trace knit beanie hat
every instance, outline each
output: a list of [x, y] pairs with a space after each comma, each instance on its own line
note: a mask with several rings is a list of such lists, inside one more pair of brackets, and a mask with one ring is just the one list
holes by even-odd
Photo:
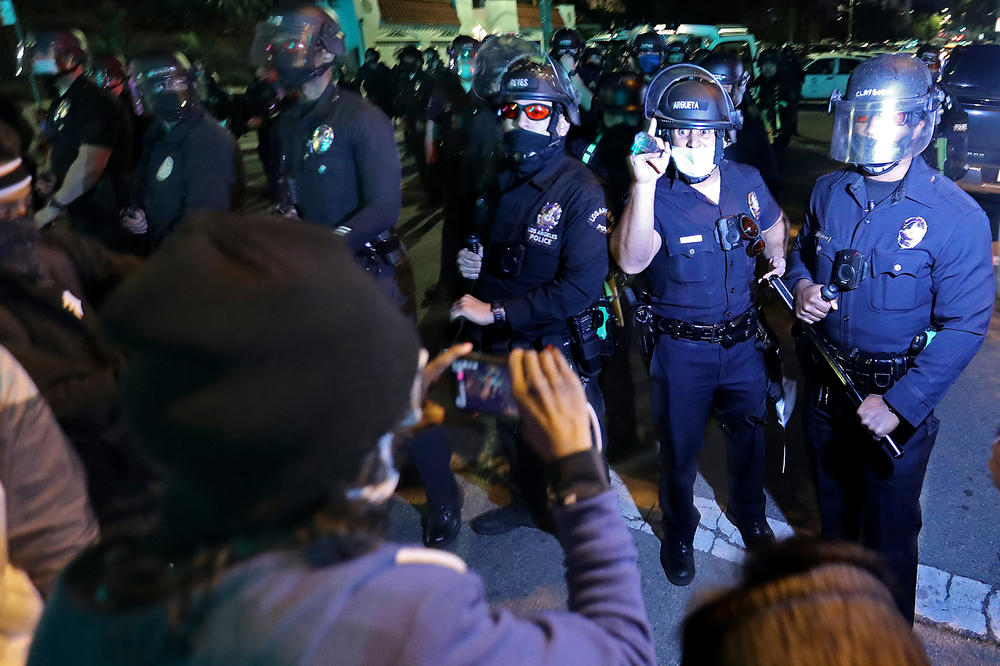
[[197, 522], [224, 537], [246, 527], [274, 526], [321, 503], [332, 490], [350, 485], [358, 476], [364, 458], [405, 415], [418, 365], [419, 341], [414, 327], [382, 293], [376, 283], [356, 265], [343, 241], [325, 228], [295, 221], [213, 212], [191, 218], [172, 233], [145, 267], [112, 294], [101, 313], [108, 335], [128, 351], [128, 362], [120, 381], [126, 415], [144, 449], [164, 468], [167, 501], [198, 508]]

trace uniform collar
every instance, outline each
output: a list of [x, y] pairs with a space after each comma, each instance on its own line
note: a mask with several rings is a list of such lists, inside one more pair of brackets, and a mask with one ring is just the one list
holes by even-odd
[[164, 140], [170, 143], [179, 143], [183, 142], [191, 131], [201, 120], [205, 114], [205, 107], [200, 107], [190, 115], [184, 118], [175, 125], [170, 131], [166, 131], [166, 127], [162, 122], [158, 124], [160, 133]]
[[[704, 196], [683, 179], [677, 170], [672, 160], [668, 165], [667, 172], [664, 176], [667, 180], [668, 184], [668, 189], [672, 192], [676, 191], [702, 197]], [[731, 171], [731, 164], [725, 159], [721, 159], [718, 166], [720, 178], [724, 181], [721, 189], [724, 190], [727, 182], [726, 175]]]
[[[899, 184], [890, 197], [890, 205], [895, 205], [905, 198], [928, 207], [932, 207], [931, 194], [933, 183], [941, 176], [936, 171], [932, 171], [920, 154], [914, 156], [910, 167]], [[867, 191], [864, 182], [864, 176], [857, 169], [849, 168], [843, 171], [841, 177], [834, 182], [833, 187], [844, 187], [861, 208], [865, 208], [868, 202]]]

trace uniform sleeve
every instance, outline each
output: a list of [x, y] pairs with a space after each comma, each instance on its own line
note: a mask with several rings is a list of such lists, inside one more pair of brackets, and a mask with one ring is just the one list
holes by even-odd
[[816, 189], [814, 187], [803, 226], [793, 241], [787, 257], [787, 268], [786, 273], [782, 279], [790, 291], [794, 291], [796, 284], [803, 279], [814, 280], [809, 267], [813, 258], [804, 253], [803, 244], [815, 231], [818, 226], [818, 198]]
[[[209, 127], [207, 131], [193, 132], [185, 143], [184, 168], [183, 217], [197, 210], [211, 210], [226, 211], [232, 209], [243, 187], [243, 177], [239, 162], [240, 157], [237, 146], [231, 135], [220, 127]], [[208, 122], [216, 123], [215, 118], [207, 118]]]
[[757, 197], [760, 208], [760, 212], [758, 220], [761, 231], [767, 231], [778, 221], [781, 215], [781, 209], [759, 172], [755, 170], [755, 177], [752, 183], [752, 188]]
[[360, 202], [357, 212], [341, 224], [352, 230], [347, 239], [352, 251], [356, 251], [375, 236], [394, 227], [398, 221], [401, 210], [401, 169], [400, 160], [391, 123], [381, 112], [372, 112], [355, 133], [353, 146]]
[[935, 295], [932, 319], [941, 329], [924, 351], [916, 358], [915, 365], [885, 395], [886, 402], [914, 427], [922, 422], [938, 403], [982, 345], [988, 331], [994, 297], [994, 282], [991, 253], [991, 238], [988, 219], [981, 209], [959, 219], [947, 221], [955, 225], [951, 236], [942, 246], [942, 251], [935, 259], [931, 275]]
[[119, 132], [124, 131], [120, 126], [120, 109], [116, 107], [112, 101], [95, 98], [83, 114], [80, 124], [80, 145], [86, 145], [99, 146], [110, 150], [114, 149]]
[[429, 597], [414, 616], [414, 624], [399, 663], [422, 663], [500, 665], [519, 664], [656, 664], [656, 659], [640, 585], [640, 575], [636, 564], [637, 554], [633, 541], [618, 511], [615, 491], [608, 491], [589, 499], [553, 511], [560, 542], [564, 548], [569, 612], [550, 612], [524, 619], [505, 610], [491, 611], [479, 578], [467, 574]]
[[607, 211], [600, 188], [595, 184], [596, 193], [582, 198], [580, 204], [573, 207], [573, 214], [567, 222], [564, 232], [565, 236], [560, 252], [558, 273], [555, 279], [533, 290], [503, 301], [508, 323], [513, 331], [521, 332], [551, 321], [560, 321], [579, 313], [591, 305], [601, 294], [601, 284], [608, 274], [609, 262], [607, 235]]

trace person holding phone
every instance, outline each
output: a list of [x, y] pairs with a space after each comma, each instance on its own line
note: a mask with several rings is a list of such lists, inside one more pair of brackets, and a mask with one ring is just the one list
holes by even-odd
[[[485, 354], [507, 355], [512, 349], [553, 347], [563, 351], [579, 370], [581, 359], [574, 354], [570, 318], [591, 309], [603, 294], [603, 282], [609, 267], [607, 243], [608, 220], [602, 188], [584, 164], [566, 154], [565, 139], [571, 124], [579, 121], [578, 96], [560, 66], [539, 51], [537, 45], [507, 35], [486, 41], [477, 53], [473, 68], [480, 76], [472, 81], [477, 94], [498, 109], [503, 122], [503, 168], [480, 201], [486, 213], [480, 217], [476, 231], [482, 242], [478, 252], [463, 248], [457, 258], [462, 277], [477, 280], [473, 293], [465, 294], [452, 305], [450, 315], [476, 326], [470, 333]], [[500, 534], [522, 526], [549, 525], [542, 460], [523, 443], [517, 428], [500, 422], [500, 440], [511, 466], [512, 505], [476, 517], [470, 525], [478, 534]], [[603, 401], [594, 373], [584, 377], [588, 397], [599, 417], [603, 412]], [[495, 71], [497, 79], [483, 81]]]
[[664, 537], [659, 559], [669, 580], [676, 585], [689, 585], [695, 574], [693, 540], [700, 516], [692, 501], [698, 456], [710, 414], [714, 409], [728, 437], [729, 487], [729, 514], [750, 549], [774, 542], [773, 534], [765, 519], [763, 426], [766, 414], [767, 377], [762, 352], [757, 349], [758, 318], [754, 297], [754, 276], [758, 259], [766, 260], [770, 276], [784, 273], [786, 229], [783, 214], [755, 169], [722, 159], [727, 133], [739, 126], [739, 116], [722, 86], [703, 68], [682, 64], [663, 69], [650, 83], [644, 103], [656, 152], [644, 152], [638, 140], [639, 153], [629, 158], [634, 180], [621, 221], [611, 235], [611, 252], [621, 268], [631, 274], [645, 272], [652, 309], [651, 326], [655, 341], [650, 367], [652, 383], [652, 411], [660, 442], [660, 496]]

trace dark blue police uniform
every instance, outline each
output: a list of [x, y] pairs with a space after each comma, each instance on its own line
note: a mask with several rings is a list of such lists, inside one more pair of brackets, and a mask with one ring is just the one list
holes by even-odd
[[[487, 201], [490, 223], [479, 231], [484, 249], [483, 267], [473, 295], [486, 303], [501, 302], [506, 311], [505, 325], [481, 327], [480, 347], [486, 352], [505, 355], [513, 348], [541, 348], [551, 345], [562, 349], [579, 370], [579, 359], [573, 356], [569, 318], [590, 308], [603, 294], [603, 283], [609, 268], [607, 212], [601, 187], [586, 166], [562, 152], [548, 159], [541, 170], [527, 178], [507, 169], [500, 173]], [[546, 514], [544, 464], [527, 446], [518, 444], [516, 433], [501, 428], [500, 439], [511, 462], [511, 483], [537, 518]], [[600, 418], [603, 414], [603, 399], [596, 381], [584, 376], [586, 396]]]
[[[753, 300], [755, 261], [742, 246], [724, 252], [714, 233], [718, 218], [741, 213], [752, 215], [763, 233], [779, 220], [781, 211], [759, 174], [754, 168], [724, 160], [720, 161], [721, 189], [718, 205], [669, 172], [656, 183], [653, 226], [662, 239], [662, 247], [644, 272], [658, 335], [650, 364], [653, 418], [660, 434], [660, 503], [663, 510], [664, 529], [669, 538], [692, 542], [700, 516], [693, 503], [693, 487], [697, 470], [697, 461], [709, 415], [714, 408], [729, 438], [728, 457], [731, 516], [744, 525], [764, 518], [763, 469], [763, 425], [765, 421], [767, 379], [762, 353], [755, 348], [757, 321]], [[714, 325], [729, 322], [734, 339], [688, 339], [701, 337], [690, 324]]]
[[148, 131], [136, 175], [134, 196], [136, 204], [145, 211], [149, 227], [149, 241], [153, 247], [157, 246], [185, 215], [195, 210], [238, 210], [242, 204], [244, 189], [242, 157], [231, 134], [202, 107], [169, 129], [161, 121]]
[[[882, 196], [870, 194], [878, 186], [849, 168], [820, 178], [813, 191], [806, 221], [791, 250], [786, 280], [791, 288], [802, 278], [821, 283], [830, 281], [836, 251], [853, 247], [865, 258], [864, 276], [858, 288], [840, 294], [837, 308], [815, 325], [830, 343], [863, 394], [879, 393], [901, 420], [893, 435], [906, 454], [892, 461], [859, 423], [854, 409], [818, 366], [806, 364], [810, 392], [804, 426], [813, 456], [824, 537], [838, 539], [863, 537], [864, 544], [884, 555], [898, 582], [897, 604], [912, 621], [917, 569], [917, 538], [921, 526], [920, 491], [939, 425], [932, 410], [983, 343], [989, 324], [993, 295], [988, 219], [977, 204], [957, 186], [916, 157], [905, 178]], [[912, 341], [929, 329], [938, 332], [917, 356], [918, 343], [910, 353]]]
[[401, 208], [401, 167], [391, 122], [381, 111], [354, 92], [345, 90], [332, 83], [315, 102], [301, 101], [279, 116], [277, 132], [281, 149], [280, 168], [302, 219], [329, 227], [345, 234], [359, 264], [374, 275], [388, 295], [402, 307], [406, 301], [406, 288], [396, 285], [395, 267], [405, 255], [391, 231], [398, 221]]

